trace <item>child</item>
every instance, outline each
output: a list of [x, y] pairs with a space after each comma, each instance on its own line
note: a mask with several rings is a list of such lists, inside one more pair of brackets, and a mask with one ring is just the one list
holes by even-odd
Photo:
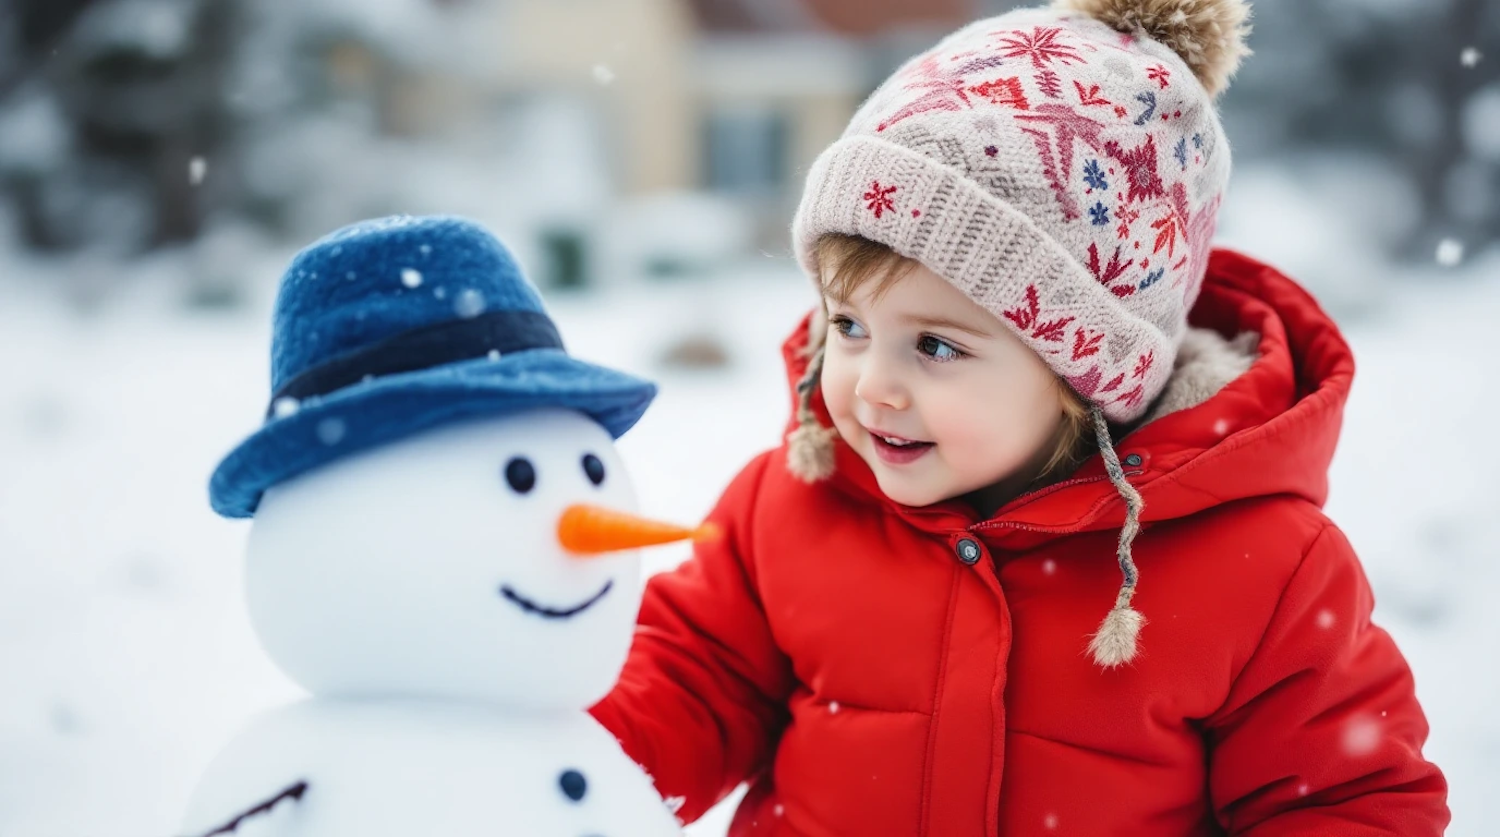
[[614, 692], [593, 710], [690, 822], [744, 781], [752, 783], [731, 827], [731, 835], [1440, 835], [1448, 819], [1444, 777], [1420, 755], [1427, 728], [1407, 666], [1388, 635], [1370, 624], [1371, 592], [1347, 539], [1320, 511], [1354, 363], [1338, 330], [1305, 292], [1269, 266], [1208, 245], [1231, 166], [1213, 101], [1242, 57], [1247, 10], [1240, 0], [1066, 0], [1059, 8], [1024, 10], [972, 24], [911, 61], [875, 93], [812, 168], [794, 227], [795, 251], [822, 291], [823, 307], [785, 345], [797, 416], [785, 446], [757, 457], [729, 487], [711, 517], [727, 534], [648, 586], [630, 659]]

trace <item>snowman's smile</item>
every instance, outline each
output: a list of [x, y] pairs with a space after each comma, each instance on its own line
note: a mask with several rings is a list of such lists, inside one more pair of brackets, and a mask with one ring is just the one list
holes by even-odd
[[500, 592], [503, 597], [514, 603], [524, 611], [549, 619], [563, 619], [570, 618], [583, 612], [604, 598], [607, 593], [612, 589], [613, 581], [609, 579], [598, 592], [585, 601], [574, 606], [560, 608], [543, 605], [523, 595], [509, 585], [502, 585]]

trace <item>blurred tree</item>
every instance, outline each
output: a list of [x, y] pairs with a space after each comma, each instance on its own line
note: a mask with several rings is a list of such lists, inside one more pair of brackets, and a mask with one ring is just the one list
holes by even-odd
[[0, 52], [13, 57], [0, 70], [0, 184], [10, 199], [23, 243], [40, 250], [63, 251], [90, 248], [125, 254], [196, 237], [210, 200], [228, 197], [231, 166], [218, 170], [219, 153], [229, 134], [221, 83], [234, 46], [234, 0], [18, 0], [5, 11], [9, 25], [0, 29], [10, 42]]
[[1500, 59], [1500, 3], [1484, 0], [1256, 0], [1251, 43], [1257, 54], [1248, 60], [1225, 101], [1230, 135], [1245, 162], [1260, 158], [1283, 160], [1298, 154], [1349, 154], [1372, 157], [1405, 183], [1413, 206], [1397, 235], [1372, 237], [1393, 256], [1430, 260], [1440, 239], [1456, 238], [1476, 247], [1500, 237], [1500, 160], [1484, 159], [1465, 143], [1465, 113], [1500, 61], [1469, 67], [1460, 59], [1466, 48]]

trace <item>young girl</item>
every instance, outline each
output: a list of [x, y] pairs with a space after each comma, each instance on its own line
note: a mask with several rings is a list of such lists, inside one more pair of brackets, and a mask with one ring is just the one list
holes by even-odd
[[784, 347], [797, 415], [785, 446], [757, 457], [728, 488], [711, 517], [726, 535], [648, 586], [630, 659], [614, 692], [593, 710], [689, 822], [748, 780], [731, 835], [1440, 835], [1448, 819], [1444, 777], [1420, 755], [1427, 728], [1406, 663], [1387, 634], [1370, 624], [1371, 592], [1347, 539], [1320, 511], [1354, 363], [1339, 331], [1304, 291], [1272, 268], [1208, 245], [1231, 166], [1214, 100], [1242, 56], [1247, 10], [1239, 0], [1067, 0], [1060, 7], [1019, 11], [965, 27], [904, 66], [865, 103], [845, 133], [813, 166], [793, 229], [798, 257], [820, 285], [824, 306]]

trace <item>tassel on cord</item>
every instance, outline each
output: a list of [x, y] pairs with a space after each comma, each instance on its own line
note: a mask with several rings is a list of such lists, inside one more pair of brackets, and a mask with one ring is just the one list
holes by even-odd
[[788, 468], [792, 474], [807, 483], [818, 482], [832, 475], [834, 468], [834, 442], [837, 431], [820, 425], [812, 406], [812, 395], [821, 377], [825, 346], [821, 343], [813, 354], [807, 372], [798, 385], [798, 426], [788, 437]]
[[1136, 489], [1127, 481], [1111, 441], [1105, 416], [1096, 405], [1090, 410], [1099, 446], [1110, 480], [1127, 505], [1127, 516], [1119, 538], [1117, 557], [1123, 580], [1112, 609], [1090, 640], [1089, 649], [1096, 664], [1108, 669], [1131, 662], [1137, 654], [1139, 634], [1145, 622], [1144, 616], [1130, 606], [1138, 583], [1138, 571], [1131, 554], [1131, 545], [1139, 530], [1143, 501]]

